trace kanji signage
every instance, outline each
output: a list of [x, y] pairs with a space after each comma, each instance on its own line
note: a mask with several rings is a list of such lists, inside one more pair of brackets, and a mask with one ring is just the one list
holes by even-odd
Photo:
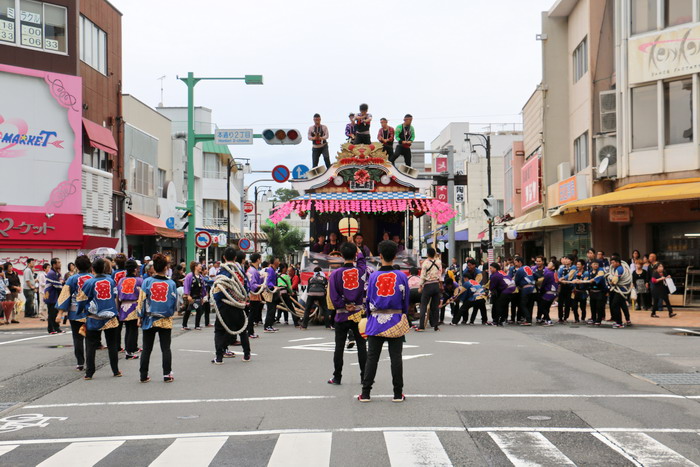
[[577, 189], [576, 176], [573, 176], [563, 181], [559, 182], [558, 188], [559, 200], [559, 205], [565, 204], [574, 201], [578, 200]]
[[536, 205], [540, 204], [540, 161], [538, 157], [534, 157], [528, 162], [522, 166], [521, 173], [521, 209], [526, 210]]
[[443, 202], [448, 202], [448, 193], [447, 186], [436, 186], [436, 199]]

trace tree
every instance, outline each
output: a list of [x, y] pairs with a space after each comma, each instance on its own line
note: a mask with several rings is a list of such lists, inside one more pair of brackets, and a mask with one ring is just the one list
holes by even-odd
[[281, 222], [276, 225], [272, 226], [268, 224], [264, 224], [261, 228], [263, 232], [267, 234], [267, 243], [272, 249], [274, 256], [283, 257], [299, 249], [304, 237], [302, 231], [285, 222]]
[[297, 190], [285, 188], [279, 188], [275, 193], [275, 199], [281, 202], [286, 202], [291, 200], [301, 195], [299, 193]]

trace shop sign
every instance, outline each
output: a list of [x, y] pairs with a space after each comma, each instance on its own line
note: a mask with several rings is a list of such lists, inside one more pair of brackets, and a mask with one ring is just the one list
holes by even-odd
[[660, 33], [656, 32], [637, 38], [631, 38], [628, 42], [628, 78], [629, 84], [635, 84], [691, 74], [700, 71], [700, 26], [695, 25], [676, 29]]
[[448, 171], [447, 157], [436, 157], [435, 162], [436, 169], [436, 173], [443, 173]]
[[2, 251], [0, 254], [0, 264], [4, 264], [8, 262], [12, 264], [14, 270], [19, 273], [23, 272], [26, 267], [28, 258], [32, 258], [35, 259], [35, 271], [40, 271], [43, 264], [49, 264], [53, 256], [52, 251]]
[[225, 247], [227, 244], [227, 235], [222, 233], [220, 234], [212, 235], [211, 239], [211, 243], [214, 245], [221, 247]]
[[505, 238], [504, 229], [500, 227], [496, 227], [493, 231], [493, 242], [494, 246], [502, 246], [504, 243]]
[[538, 157], [534, 157], [521, 168], [521, 188], [522, 192], [521, 201], [521, 208], [523, 211], [540, 204], [540, 161]]
[[446, 203], [448, 202], [448, 195], [447, 186], [437, 186], [436, 189], [436, 196], [437, 200], [442, 201]]
[[589, 231], [589, 224], [583, 223], [576, 223], [578, 224], [574, 224], [574, 231], [575, 235], [582, 236], [588, 235]]
[[619, 223], [627, 223], [631, 221], [631, 211], [629, 207], [616, 207], [609, 209], [609, 221]]
[[576, 176], [573, 176], [563, 181], [559, 182], [558, 187], [559, 201], [559, 205], [561, 205], [578, 200], [577, 189]]

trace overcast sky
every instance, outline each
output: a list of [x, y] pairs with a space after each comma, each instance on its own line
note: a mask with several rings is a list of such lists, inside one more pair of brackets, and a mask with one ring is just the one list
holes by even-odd
[[[246, 86], [241, 82], [200, 82], [195, 89], [195, 104], [213, 109], [213, 121], [221, 128], [252, 128], [258, 133], [269, 127], [298, 128], [305, 134], [314, 113], [319, 112], [330, 129], [331, 158], [344, 140], [343, 130], [349, 113], [366, 101], [374, 117], [371, 134], [375, 139], [380, 117], [387, 117], [391, 126], [397, 125], [405, 113], [413, 113], [417, 139], [429, 145], [443, 127], [453, 121], [521, 123], [521, 108], [541, 78], [540, 44], [534, 37], [540, 30], [540, 12], [549, 9], [555, 0], [379, 0], [371, 2], [324, 0], [198, 0], [110, 0], [123, 14], [123, 47], [124, 91], [155, 107], [160, 101], [160, 77], [164, 75], [164, 105], [183, 106], [187, 103], [186, 85], [175, 78], [191, 71], [197, 76], [242, 76], [246, 74], [264, 74], [264, 86]], [[235, 156], [251, 158], [254, 170], [267, 170], [281, 162], [291, 167], [299, 163], [310, 165], [310, 143], [305, 139], [299, 146], [269, 146], [257, 139], [254, 146], [231, 146]]]

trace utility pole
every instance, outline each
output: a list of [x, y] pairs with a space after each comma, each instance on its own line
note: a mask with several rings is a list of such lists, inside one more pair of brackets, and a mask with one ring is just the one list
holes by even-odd
[[[455, 201], [455, 184], [454, 175], [455, 151], [454, 146], [450, 145], [446, 147], [448, 177], [447, 180], [448, 202], [454, 209]], [[448, 251], [449, 255], [447, 259], [448, 264], [451, 264], [451, 257], [458, 258], [456, 240], [456, 228], [455, 221], [454, 219], [448, 223]]]
[[[465, 142], [469, 143], [474, 153], [474, 147], [480, 146], [485, 150], [487, 166], [487, 199], [493, 199], [492, 190], [491, 159], [491, 138], [489, 134], [473, 133], [465, 133]], [[488, 228], [488, 250], [493, 250], [493, 218], [487, 218]], [[483, 141], [483, 143], [473, 144], [470, 139], [472, 137], [476, 137]]]

